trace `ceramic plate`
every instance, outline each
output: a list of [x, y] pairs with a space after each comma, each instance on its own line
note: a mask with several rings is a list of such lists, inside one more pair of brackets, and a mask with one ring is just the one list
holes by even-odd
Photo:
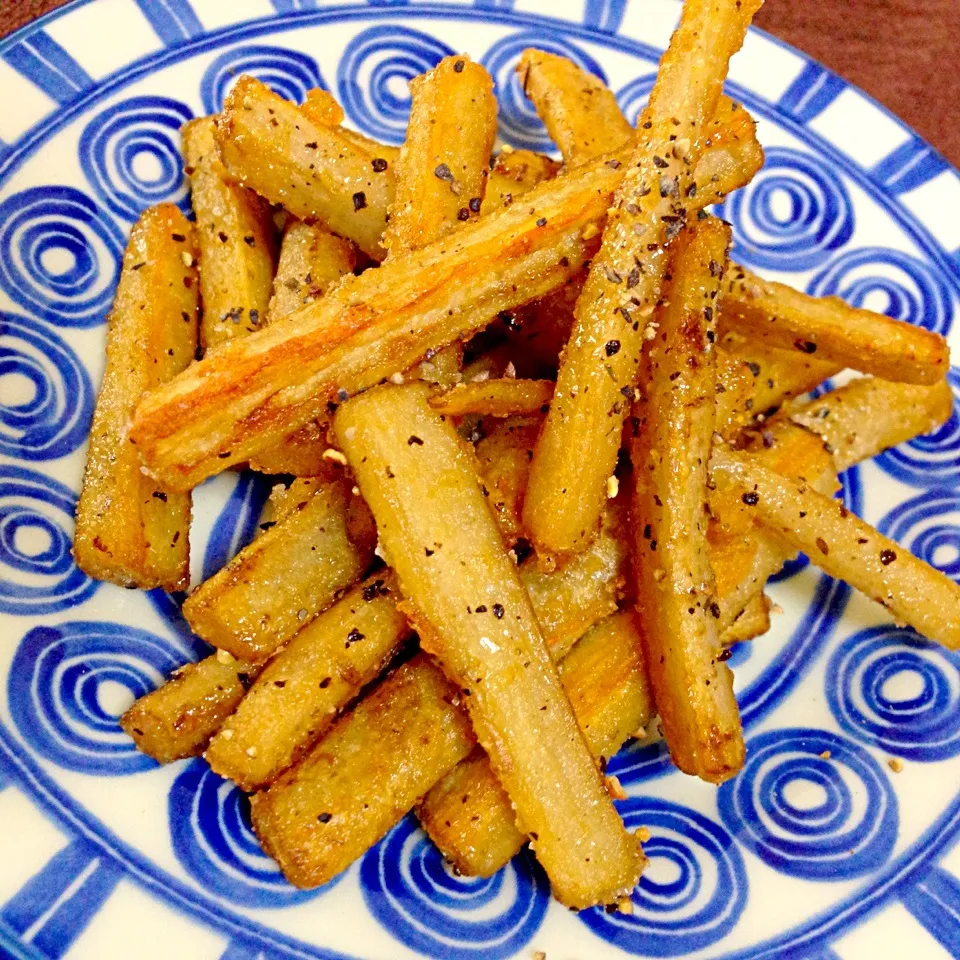
[[[294, 100], [314, 85], [329, 88], [343, 104], [349, 123], [379, 139], [399, 144], [409, 108], [405, 81], [457, 50], [486, 64], [498, 83], [503, 137], [516, 146], [550, 149], [546, 134], [515, 81], [513, 63], [528, 44], [563, 53], [608, 81], [631, 118], [643, 103], [680, 7], [672, 0], [482, 0], [467, 2], [277, 0], [79, 0], [0, 44], [0, 736], [0, 953], [8, 957], [127, 958], [501, 958], [545, 952], [549, 960], [593, 960], [610, 957], [960, 958], [960, 660], [891, 623], [880, 609], [801, 562], [790, 564], [771, 589], [783, 612], [768, 637], [738, 650], [733, 661], [749, 748], [745, 770], [719, 790], [674, 772], [660, 748], [628, 748], [611, 764], [630, 797], [619, 805], [630, 827], [648, 826], [650, 865], [634, 895], [634, 915], [567, 912], [551, 901], [543, 874], [525, 855], [486, 882], [454, 877], [409, 817], [335, 883], [309, 893], [289, 887], [251, 835], [244, 798], [197, 760], [161, 768], [136, 752], [116, 723], [124, 707], [201, 649], [167, 596], [125, 591], [89, 580], [72, 562], [70, 543], [88, 425], [103, 364], [104, 327], [127, 231], [143, 206], [167, 199], [188, 207], [178, 150], [178, 127], [191, 116], [217, 111], [236, 74], [251, 72]], [[739, 262], [818, 295], [834, 294], [949, 335], [960, 289], [960, 177], [922, 140], [841, 78], [756, 31], [731, 68], [729, 91], [759, 119], [766, 168], [721, 209], [734, 226]], [[960, 416], [941, 429], [846, 474], [842, 493], [852, 508], [948, 574], [960, 579]], [[267, 487], [262, 477], [230, 473], [198, 490], [192, 570], [197, 581], [218, 568], [251, 536]]]

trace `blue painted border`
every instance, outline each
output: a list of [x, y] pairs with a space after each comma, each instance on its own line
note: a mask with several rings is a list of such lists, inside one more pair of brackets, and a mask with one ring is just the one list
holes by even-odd
[[[239, 913], [224, 909], [222, 902], [201, 889], [192, 887], [156, 867], [152, 862], [122, 840], [101, 821], [84, 810], [43, 771], [4, 724], [0, 723], [0, 767], [12, 775], [15, 784], [23, 787], [28, 797], [72, 835], [85, 840], [116, 862], [128, 876], [160, 899], [225, 934], [228, 938], [246, 941], [254, 939], [267, 948], [278, 951], [277, 957], [305, 960], [360, 960], [354, 957], [298, 941]], [[0, 948], [4, 945], [2, 928], [0, 930]], [[34, 954], [25, 952], [23, 956], [33, 958]]]

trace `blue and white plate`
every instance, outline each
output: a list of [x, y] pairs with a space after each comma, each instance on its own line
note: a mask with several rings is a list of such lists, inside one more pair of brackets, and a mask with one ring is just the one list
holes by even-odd
[[[528, 44], [564, 53], [607, 80], [632, 118], [643, 102], [680, 7], [674, 0], [378, 0], [79, 0], [0, 43], [0, 919], [0, 955], [18, 958], [232, 960], [263, 958], [501, 958], [545, 952], [549, 960], [591, 960], [620, 956], [936, 960], [960, 951], [960, 659], [893, 625], [879, 608], [799, 562], [780, 576], [772, 591], [783, 612], [769, 636], [738, 651], [734, 661], [749, 750], [743, 774], [718, 790], [673, 771], [659, 748], [628, 749], [612, 764], [630, 797], [620, 805], [629, 826], [648, 826], [650, 866], [637, 889], [633, 916], [593, 910], [576, 916], [551, 902], [543, 875], [524, 855], [490, 881], [455, 878], [409, 817], [335, 883], [311, 893], [289, 887], [252, 837], [243, 798], [198, 760], [161, 768], [137, 753], [116, 724], [122, 710], [179, 663], [202, 654], [170, 599], [97, 584], [77, 569], [69, 552], [86, 435], [103, 362], [104, 327], [126, 233], [142, 207], [163, 200], [188, 203], [177, 146], [179, 125], [192, 116], [217, 110], [236, 74], [249, 71], [295, 100], [316, 85], [336, 94], [352, 126], [394, 144], [402, 140], [408, 108], [407, 80], [450, 52], [465, 51], [488, 66], [498, 83], [503, 137], [515, 145], [549, 150], [545, 132], [516, 83], [512, 65]], [[732, 66], [729, 89], [757, 117], [768, 158], [764, 172], [725, 205], [740, 262], [815, 294], [835, 294], [951, 336], [960, 288], [960, 177], [927, 144], [845, 81], [760, 32], [753, 32]], [[944, 427], [846, 474], [843, 494], [853, 508], [949, 575], [960, 578], [960, 415]], [[266, 492], [263, 478], [230, 474], [198, 490], [194, 577], [217, 569], [250, 535]]]

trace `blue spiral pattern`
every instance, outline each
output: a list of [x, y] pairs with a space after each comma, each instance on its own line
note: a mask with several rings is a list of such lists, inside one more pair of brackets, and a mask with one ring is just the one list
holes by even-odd
[[249, 907], [282, 907], [313, 899], [334, 886], [337, 881], [315, 890], [299, 890], [285, 880], [277, 864], [263, 852], [250, 824], [249, 801], [235, 785], [219, 777], [200, 759], [189, 763], [172, 784], [168, 798], [168, 819], [174, 853], [188, 874], [206, 889], [234, 904]]
[[82, 443], [88, 433], [93, 407], [93, 389], [86, 370], [73, 350], [45, 323], [0, 311], [0, 453], [23, 460], [50, 460], [65, 456]]
[[219, 512], [212, 528], [204, 554], [202, 579], [208, 579], [224, 566], [253, 539], [263, 507], [269, 495], [273, 478], [251, 471], [245, 471], [238, 476], [234, 488]]
[[607, 773], [618, 778], [624, 787], [631, 787], [670, 773], [674, 768], [670, 759], [668, 750], [662, 740], [651, 742], [644, 740], [635, 740], [624, 746], [608, 763]]
[[921, 638], [909, 630], [885, 625], [862, 631], [850, 637], [834, 652], [826, 672], [828, 699], [832, 712], [843, 729], [861, 741], [911, 760], [926, 762], [945, 760], [960, 753], [960, 655]]
[[917, 437], [906, 443], [883, 452], [873, 462], [888, 474], [906, 484], [918, 487], [948, 486], [956, 481], [960, 473], [960, 371], [953, 367], [948, 373], [948, 381], [954, 396], [954, 408], [948, 420], [933, 432]]
[[76, 500], [73, 492], [56, 481], [24, 468], [0, 466], [0, 612], [24, 616], [35, 616], [58, 612], [83, 603], [100, 585], [77, 568], [72, 557], [72, 526]]
[[15, 303], [42, 318], [64, 326], [89, 327], [102, 323], [111, 304], [118, 277], [124, 239], [116, 224], [84, 193], [67, 186], [32, 187], [7, 197], [0, 206], [0, 286]]
[[822, 730], [785, 728], [758, 735], [748, 743], [746, 764], [736, 779], [721, 786], [718, 796], [718, 808], [726, 826], [741, 844], [754, 852], [765, 864], [787, 875], [813, 880], [836, 880], [858, 876], [880, 867], [890, 856], [898, 833], [897, 797], [877, 762], [864, 750], [841, 736]]
[[876, 526], [880, 531], [932, 566], [940, 570], [956, 582], [960, 583], [960, 491], [948, 489], [932, 489], [900, 504], [884, 516]]
[[547, 52], [567, 57], [583, 69], [605, 81], [606, 75], [599, 63], [587, 53], [560, 33], [546, 30], [516, 32], [497, 41], [480, 60], [494, 78], [499, 106], [499, 125], [503, 138], [515, 147], [549, 152], [555, 148], [532, 104], [525, 94], [516, 72], [516, 66], [522, 52], [530, 46]]
[[370, 27], [356, 35], [348, 44], [338, 65], [337, 86], [340, 101], [347, 117], [363, 132], [385, 143], [401, 144], [405, 138], [411, 103], [408, 82], [420, 74], [433, 68], [441, 59], [454, 53], [450, 47], [427, 34], [405, 27], [391, 25]]
[[65, 769], [100, 775], [125, 775], [155, 766], [154, 760], [139, 752], [119, 724], [120, 716], [133, 700], [151, 691], [190, 654], [188, 649], [143, 630], [111, 622], [73, 621], [52, 626], [36, 626], [24, 636], [14, 656], [8, 678], [8, 695], [11, 716], [22, 737], [36, 752]]
[[192, 110], [180, 101], [158, 96], [137, 96], [118, 102], [95, 116], [83, 131], [79, 146], [79, 160], [85, 175], [99, 197], [111, 211], [126, 220], [135, 220], [146, 207], [163, 202], [175, 203], [188, 213], [187, 188], [183, 174], [183, 162], [179, 148], [179, 130], [192, 116]]
[[206, 115], [218, 113], [223, 109], [224, 101], [235, 80], [242, 75], [250, 75], [258, 79], [283, 98], [296, 103], [302, 103], [308, 91], [314, 88], [327, 89], [317, 64], [313, 57], [298, 51], [267, 45], [253, 44], [232, 47], [220, 54], [207, 68], [201, 80], [201, 98]]
[[654, 797], [636, 797], [617, 804], [626, 828], [633, 830], [646, 826], [652, 835], [643, 848], [650, 861], [632, 895], [633, 914], [609, 913], [599, 907], [582, 912], [578, 917], [597, 935], [624, 951], [644, 956], [663, 957], [683, 956], [717, 942], [734, 928], [748, 899], [748, 882], [744, 862], [729, 833], [723, 827], [691, 808]]
[[767, 150], [765, 165], [748, 185], [735, 192], [717, 208], [718, 215], [732, 223], [735, 237], [734, 254], [750, 266], [781, 271], [804, 271], [820, 266], [849, 241], [854, 227], [853, 205], [843, 181], [832, 171], [827, 171], [819, 157], [784, 147], [772, 147]]
[[528, 943], [540, 926], [549, 902], [549, 883], [528, 852], [518, 856], [506, 867], [489, 879], [455, 877], [434, 845], [418, 827], [415, 818], [409, 814], [388, 836], [364, 856], [360, 871], [361, 887], [367, 907], [393, 936], [413, 950], [454, 960], [493, 960], [512, 956]]
[[629, 82], [616, 93], [616, 99], [623, 114], [633, 126], [637, 126], [638, 118], [646, 106], [656, 78], [656, 72], [651, 72], [637, 77]]
[[897, 250], [878, 247], [852, 249], [838, 256], [810, 281], [807, 291], [814, 296], [839, 296], [855, 307], [865, 307], [944, 335], [948, 333], [952, 322], [953, 304], [949, 290], [929, 264]]

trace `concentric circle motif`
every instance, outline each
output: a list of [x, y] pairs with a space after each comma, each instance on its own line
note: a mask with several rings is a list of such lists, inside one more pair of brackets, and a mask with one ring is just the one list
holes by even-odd
[[864, 750], [837, 734], [815, 729], [783, 729], [761, 734], [748, 742], [746, 764], [736, 779], [721, 786], [717, 800], [722, 820], [739, 842], [755, 853], [764, 863], [785, 874], [813, 880], [837, 880], [865, 874], [884, 864], [891, 854], [897, 833], [898, 815], [896, 796], [878, 763]]
[[119, 724], [120, 715], [137, 698], [157, 687], [188, 655], [182, 647], [146, 631], [110, 622], [70, 621], [52, 627], [38, 626], [27, 632], [16, 651], [8, 678], [9, 707], [13, 721], [25, 741], [39, 754], [64, 768], [97, 775], [124, 775], [155, 766], [154, 760], [139, 752]]
[[632, 125], [636, 127], [639, 116], [647, 104], [650, 94], [656, 79], [656, 71], [635, 77], [616, 93], [616, 98], [622, 112]]
[[954, 368], [949, 371], [947, 378], [954, 395], [954, 408], [948, 420], [936, 430], [883, 452], [873, 462], [888, 474], [906, 484], [917, 487], [949, 486], [956, 483], [960, 472], [960, 371]]
[[24, 616], [42, 615], [64, 610], [85, 601], [100, 586], [75, 566], [71, 550], [75, 497], [72, 491], [56, 481], [30, 470], [14, 467], [0, 467], [0, 612]]
[[269, 495], [274, 479], [254, 471], [244, 471], [238, 475], [236, 483], [213, 524], [204, 554], [202, 575], [203, 579], [208, 579], [224, 566], [254, 538], [261, 513]]
[[224, 100], [238, 77], [245, 74], [255, 77], [283, 98], [299, 104], [303, 102], [308, 91], [314, 88], [327, 89], [314, 57], [298, 51], [263, 44], [252, 44], [231, 47], [223, 52], [208, 66], [201, 80], [201, 98], [206, 115], [218, 113], [223, 109]]
[[366, 134], [389, 144], [400, 144], [404, 141], [410, 109], [409, 81], [436, 66], [441, 59], [454, 53], [450, 47], [429, 35], [416, 30], [391, 24], [371, 27], [357, 34], [348, 44], [339, 63], [337, 75], [337, 91], [346, 116]]
[[85, 367], [73, 351], [47, 324], [21, 316], [0, 311], [0, 453], [23, 460], [50, 460], [65, 456], [82, 443], [88, 433], [93, 407], [93, 389]]
[[898, 505], [885, 515], [877, 525], [878, 530], [904, 547], [918, 557], [941, 571], [956, 582], [960, 583], [960, 492], [948, 489], [931, 489]]
[[0, 287], [17, 304], [40, 317], [64, 326], [89, 327], [102, 323], [111, 304], [119, 273], [124, 238], [114, 222], [84, 193], [68, 186], [44, 186], [31, 188], [7, 197], [0, 206]]
[[854, 306], [873, 310], [944, 335], [948, 333], [952, 321], [953, 305], [951, 295], [944, 282], [928, 264], [900, 251], [879, 247], [866, 247], [846, 251], [838, 256], [810, 281], [807, 291], [814, 296], [838, 296]]
[[767, 150], [765, 165], [748, 185], [734, 193], [718, 207], [718, 214], [734, 226], [734, 255], [749, 266], [780, 271], [803, 271], [820, 266], [849, 241], [854, 227], [853, 206], [843, 181], [825, 168], [821, 160], [810, 154], [784, 147], [772, 147]]
[[612, 776], [616, 776], [625, 787], [630, 787], [667, 774], [674, 769], [665, 745], [661, 740], [652, 742], [634, 741], [624, 746], [608, 763], [607, 772]]
[[723, 827], [693, 809], [653, 797], [636, 797], [617, 804], [627, 829], [648, 828], [652, 837], [643, 846], [649, 862], [632, 896], [633, 914], [625, 914], [596, 908], [580, 913], [580, 919], [596, 934], [621, 949], [638, 955], [658, 957], [682, 956], [717, 942], [734, 928], [748, 899], [748, 881], [743, 859], [731, 837]]
[[263, 852], [250, 824], [249, 801], [235, 785], [219, 777], [200, 759], [189, 763], [170, 788], [168, 799], [168, 817], [174, 853], [187, 872], [206, 889], [234, 904], [250, 907], [281, 907], [313, 899], [332, 887], [337, 881], [316, 890], [299, 890], [286, 882], [277, 864]]
[[523, 31], [508, 35], [494, 44], [483, 57], [481, 61], [493, 77], [499, 105], [499, 122], [503, 138], [515, 147], [552, 152], [555, 148], [531, 102], [526, 96], [516, 72], [516, 66], [522, 52], [530, 46], [547, 52], [567, 57], [590, 73], [606, 81], [606, 75], [599, 63], [583, 50], [560, 33], [542, 29], [535, 31]]
[[135, 220], [145, 207], [163, 202], [176, 203], [188, 212], [187, 189], [183, 175], [183, 162], [179, 147], [179, 133], [181, 126], [192, 118], [192, 111], [182, 102], [165, 97], [137, 96], [116, 103], [94, 117], [84, 130], [79, 143], [79, 160], [85, 175], [98, 196], [112, 212], [127, 220]]
[[382, 841], [364, 856], [360, 872], [361, 889], [368, 909], [393, 936], [413, 950], [454, 960], [480, 957], [491, 960], [512, 956], [529, 942], [541, 924], [549, 902], [549, 887], [545, 876], [526, 852], [514, 858], [510, 864], [489, 879], [456, 877], [410, 814]]
[[826, 672], [828, 700], [833, 714], [844, 729], [859, 740], [910, 760], [929, 762], [943, 760], [960, 753], [960, 655], [921, 638], [909, 630], [884, 625], [852, 635], [834, 652]]

